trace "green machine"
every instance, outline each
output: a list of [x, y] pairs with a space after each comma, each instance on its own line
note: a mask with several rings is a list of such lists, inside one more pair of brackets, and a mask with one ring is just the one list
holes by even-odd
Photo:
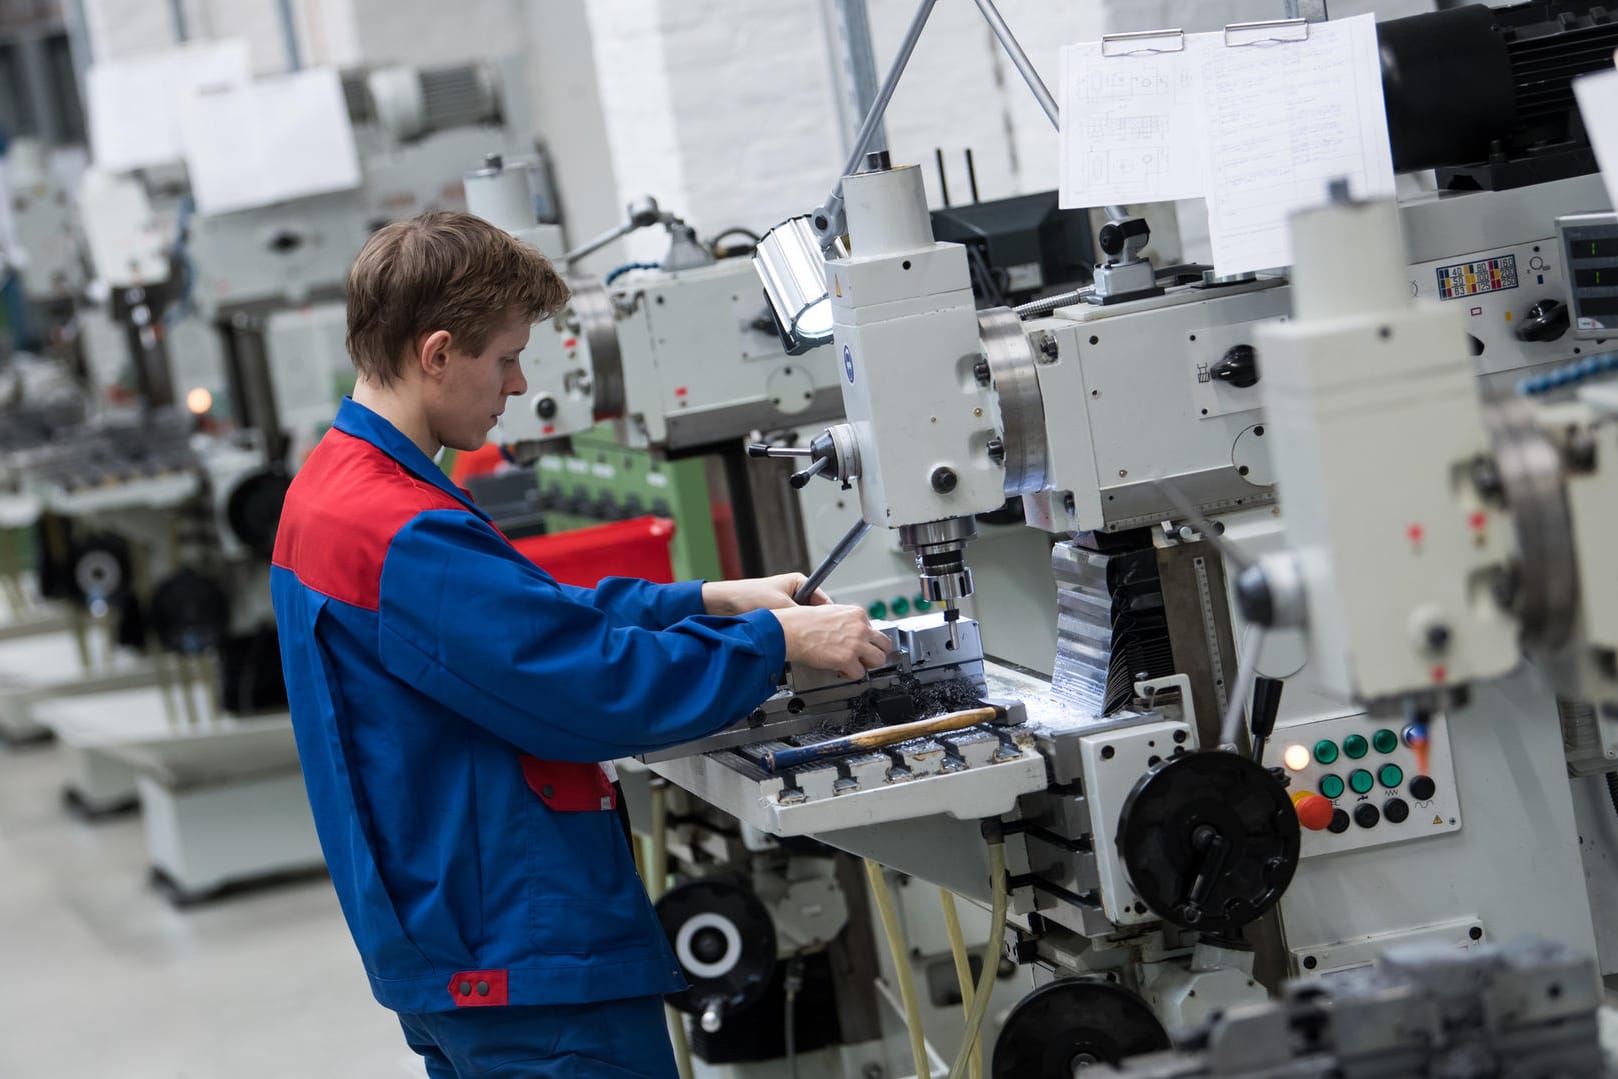
[[[693, 458], [674, 461], [657, 460], [646, 450], [626, 448], [617, 442], [610, 423], [571, 438], [571, 453], [542, 455], [534, 466], [537, 483], [537, 508], [543, 516], [545, 534], [555, 534], [648, 515], [669, 518], [676, 524], [669, 557], [677, 580], [718, 579], [724, 577], [703, 459]], [[445, 473], [453, 472], [455, 456], [450, 450], [438, 461]]]

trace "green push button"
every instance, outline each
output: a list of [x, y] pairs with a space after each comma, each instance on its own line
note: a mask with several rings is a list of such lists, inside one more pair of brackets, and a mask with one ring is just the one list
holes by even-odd
[[1368, 751], [1368, 741], [1361, 735], [1353, 734], [1343, 740], [1343, 751], [1349, 758], [1358, 759], [1364, 757]]
[[1338, 760], [1338, 747], [1333, 741], [1323, 739], [1314, 744], [1313, 751], [1315, 759], [1322, 764], [1330, 764]]
[[910, 606], [909, 602], [904, 596], [894, 598], [892, 605], [892, 611], [896, 617], [903, 617], [909, 613]]
[[1343, 795], [1345, 787], [1343, 779], [1335, 774], [1326, 774], [1320, 778], [1319, 789], [1320, 793], [1328, 799], [1335, 800]]
[[1378, 771], [1378, 780], [1385, 788], [1396, 788], [1402, 783], [1404, 776], [1402, 769], [1396, 764], [1389, 763], [1383, 765]]
[[881, 620], [886, 618], [888, 609], [886, 603], [880, 600], [876, 600], [871, 602], [868, 606], [867, 611], [868, 615], [873, 619]]
[[1368, 771], [1363, 769], [1357, 769], [1349, 774], [1349, 786], [1356, 794], [1366, 794], [1372, 790], [1374, 783], [1373, 775]]
[[1383, 754], [1391, 753], [1398, 747], [1399, 743], [1398, 735], [1390, 729], [1379, 729], [1373, 734], [1372, 744], [1376, 751]]
[[914, 609], [918, 612], [924, 612], [930, 610], [933, 605], [932, 601], [928, 600], [923, 596], [918, 593], [913, 602]]

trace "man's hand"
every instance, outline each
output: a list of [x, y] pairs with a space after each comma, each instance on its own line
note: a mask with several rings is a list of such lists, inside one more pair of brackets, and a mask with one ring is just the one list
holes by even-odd
[[786, 646], [786, 659], [790, 662], [838, 673], [847, 679], [856, 680], [864, 676], [866, 669], [883, 666], [893, 644], [887, 636], [873, 627], [865, 610], [856, 606], [827, 603], [816, 606], [787, 606], [771, 611], [782, 625]]
[[[727, 581], [710, 581], [703, 584], [701, 593], [705, 611], [709, 615], [738, 615], [761, 609], [778, 609], [794, 606], [792, 595], [808, 579], [802, 573], [787, 573], [769, 577]], [[817, 589], [809, 601], [809, 605], [824, 605], [832, 602], [824, 591]]]

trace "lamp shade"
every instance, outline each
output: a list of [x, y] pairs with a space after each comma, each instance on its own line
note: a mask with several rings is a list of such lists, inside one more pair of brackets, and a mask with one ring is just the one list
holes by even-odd
[[755, 248], [753, 260], [788, 353], [795, 355], [832, 339], [833, 316], [825, 282], [825, 260], [806, 215], [789, 219], [768, 232]]

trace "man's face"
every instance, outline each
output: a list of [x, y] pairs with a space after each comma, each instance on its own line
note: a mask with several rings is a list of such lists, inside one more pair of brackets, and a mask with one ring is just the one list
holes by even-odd
[[506, 321], [490, 337], [481, 353], [473, 356], [451, 345], [449, 362], [432, 408], [432, 424], [438, 441], [445, 446], [458, 450], [468, 451], [480, 448], [503, 412], [508, 398], [526, 393], [527, 384], [520, 365], [520, 354], [529, 342], [531, 325], [526, 319], [514, 318]]

